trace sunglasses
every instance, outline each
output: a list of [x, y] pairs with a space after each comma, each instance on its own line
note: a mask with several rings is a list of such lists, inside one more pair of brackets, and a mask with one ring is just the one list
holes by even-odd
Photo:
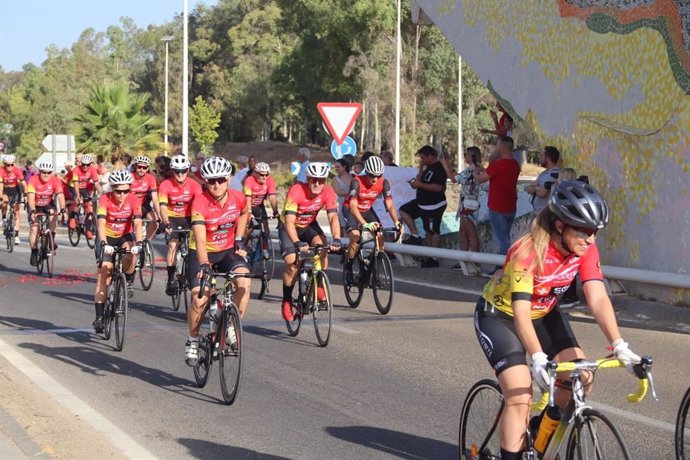
[[40, 171], [40, 175], [41, 174], [49, 175], [52, 174], [52, 171]]
[[130, 191], [129, 187], [128, 189], [112, 189], [113, 193], [120, 194], [126, 194], [130, 192]]
[[586, 239], [594, 235], [594, 237], [597, 233], [599, 229], [586, 228], [580, 227], [576, 227], [572, 226], [569, 228], [571, 228], [576, 232], [577, 236], [577, 237], [581, 238]]
[[268, 177], [268, 174], [258, 174], [259, 177]]
[[308, 181], [310, 183], [324, 184], [326, 181], [326, 179], [324, 178], [309, 178]]
[[173, 170], [175, 174], [184, 174], [188, 172], [188, 169], [177, 169]]
[[137, 165], [136, 168], [142, 170], [148, 170], [149, 168], [149, 166], [143, 165]]
[[206, 181], [209, 185], [213, 185], [222, 184], [228, 181], [227, 180], [226, 178], [209, 178], [211, 179], [206, 179]]
[[371, 179], [377, 179], [381, 177], [380, 175], [368, 174], [366, 175]]

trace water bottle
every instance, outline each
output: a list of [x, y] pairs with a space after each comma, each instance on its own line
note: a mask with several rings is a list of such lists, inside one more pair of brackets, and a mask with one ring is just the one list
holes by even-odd
[[534, 444], [534, 448], [541, 454], [543, 454], [547, 448], [550, 441], [560, 421], [561, 417], [560, 408], [556, 405], [552, 406], [548, 406], [542, 417]]
[[78, 216], [78, 220], [80, 225], [83, 225], [85, 221], [85, 214], [82, 209]]
[[209, 310], [209, 330], [213, 332], [216, 328], [218, 304], [217, 299], [215, 296], [211, 298]]
[[306, 271], [302, 271], [299, 275], [299, 292], [302, 293], [306, 293], [307, 274]]

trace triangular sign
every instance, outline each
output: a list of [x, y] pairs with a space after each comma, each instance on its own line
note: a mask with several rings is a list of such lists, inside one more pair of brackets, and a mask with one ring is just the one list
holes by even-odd
[[329, 131], [338, 145], [342, 144], [347, 136], [351, 131], [357, 118], [361, 112], [363, 106], [359, 103], [336, 103], [322, 102], [317, 104], [317, 108]]

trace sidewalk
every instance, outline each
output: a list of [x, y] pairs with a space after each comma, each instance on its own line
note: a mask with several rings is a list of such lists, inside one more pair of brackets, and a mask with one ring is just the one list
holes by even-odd
[[49, 458], [44, 454], [39, 446], [30, 438], [28, 434], [4, 408], [0, 406], [0, 458], [7, 460], [35, 458]]

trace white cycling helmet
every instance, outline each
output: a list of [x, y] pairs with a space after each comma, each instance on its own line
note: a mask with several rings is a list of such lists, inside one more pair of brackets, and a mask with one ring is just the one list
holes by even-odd
[[171, 158], [170, 169], [177, 170], [190, 169], [190, 163], [188, 159], [183, 155], [176, 155]]
[[364, 169], [368, 175], [369, 174], [376, 176], [382, 176], [384, 169], [384, 164], [381, 158], [377, 156], [371, 156], [365, 161]]
[[124, 169], [119, 169], [111, 172], [108, 178], [109, 185], [128, 185], [133, 183], [133, 179], [132, 175], [128, 170]]
[[142, 163], [148, 165], [150, 165], [151, 161], [150, 160], [147, 156], [140, 155], [140, 156], [135, 157], [133, 161], [134, 164], [138, 164]]
[[307, 166], [306, 176], [313, 178], [328, 178], [330, 171], [330, 167], [328, 163], [322, 162], [312, 162]]
[[83, 165], [90, 165], [93, 161], [93, 157], [89, 154], [84, 154], [81, 158], [81, 160], [80, 160]]
[[48, 171], [53, 172], [54, 168], [52, 162], [47, 160], [41, 160], [36, 163], [36, 168], [40, 171]]
[[234, 166], [225, 158], [214, 156], [205, 160], [201, 167], [201, 174], [204, 179], [219, 178], [226, 178], [234, 174]]
[[7, 154], [2, 157], [2, 160], [4, 164], [14, 164], [15, 162], [15, 155], [11, 154]]
[[260, 162], [256, 164], [254, 168], [256, 172], [263, 174], [267, 174], [270, 173], [270, 167], [268, 163], [264, 162]]

